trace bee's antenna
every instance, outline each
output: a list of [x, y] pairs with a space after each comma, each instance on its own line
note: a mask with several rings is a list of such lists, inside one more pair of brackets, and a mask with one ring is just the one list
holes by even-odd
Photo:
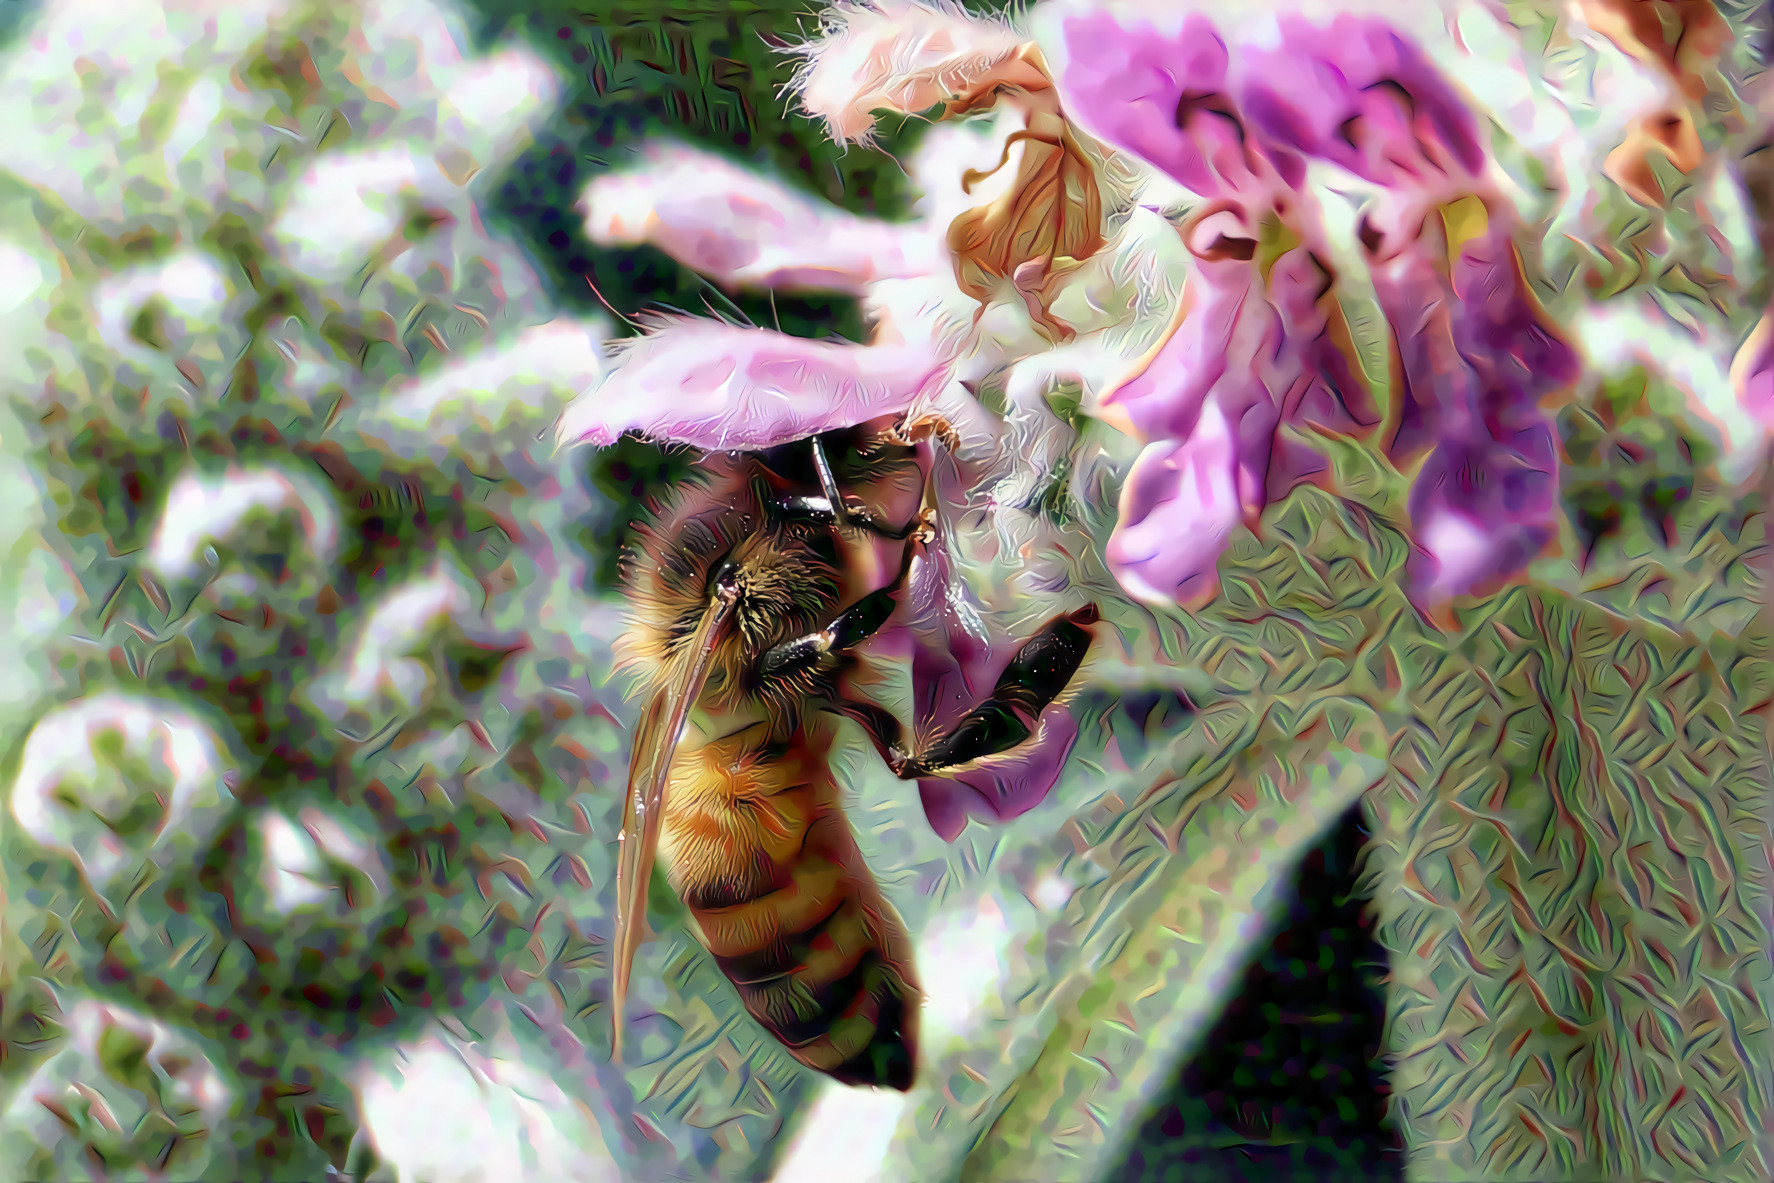
[[642, 328], [637, 322], [618, 311], [603, 295], [589, 273], [585, 278], [590, 288], [599, 301], [622, 323], [637, 333], [642, 332]]

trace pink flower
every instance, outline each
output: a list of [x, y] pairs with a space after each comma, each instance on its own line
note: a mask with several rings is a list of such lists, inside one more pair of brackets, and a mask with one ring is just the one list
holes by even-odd
[[1283, 422], [1304, 421], [1336, 429], [1370, 421], [1360, 382], [1339, 348], [1316, 218], [1305, 189], [1305, 158], [1318, 158], [1384, 187], [1383, 199], [1362, 221], [1362, 242], [1401, 363], [1404, 392], [1388, 451], [1405, 466], [1420, 461], [1410, 506], [1420, 554], [1414, 572], [1416, 591], [1429, 603], [1483, 589], [1518, 572], [1553, 536], [1557, 514], [1556, 439], [1539, 402], [1576, 379], [1577, 358], [1543, 319], [1527, 287], [1513, 241], [1514, 220], [1481, 177], [1486, 158], [1471, 111], [1416, 47], [1379, 20], [1342, 16], [1324, 26], [1296, 16], [1279, 19], [1279, 43], [1228, 47], [1204, 16], [1191, 16], [1174, 36], [1093, 13], [1064, 22], [1069, 57], [1059, 83], [1072, 117], [1098, 138], [1163, 168], [1207, 200], [1206, 214], [1185, 232], [1202, 266], [1190, 282], [1182, 325], [1139, 373], [1102, 401], [1144, 438], [1156, 438], [1132, 471], [1111, 556], [1130, 591], [1194, 601], [1214, 588], [1211, 566], [1238, 515], [1252, 516], [1313, 466], [1295, 459], [1276, 468], [1273, 431]]
[[1576, 382], [1580, 361], [1544, 318], [1528, 287], [1514, 240], [1515, 215], [1480, 175], [1486, 160], [1470, 109], [1416, 47], [1378, 20], [1344, 16], [1323, 27], [1298, 18], [1281, 21], [1281, 44], [1249, 53], [1248, 108], [1266, 138], [1386, 186], [1388, 198], [1362, 231], [1381, 307], [1392, 327], [1403, 369], [1405, 401], [1392, 449], [1395, 458], [1430, 451], [1412, 489], [1411, 512], [1424, 560], [1415, 565], [1419, 590], [1431, 601], [1490, 589], [1520, 571], [1556, 534], [1558, 440], [1541, 402]]
[[1278, 434], [1283, 424], [1304, 423], [1342, 432], [1377, 421], [1369, 394], [1341, 346], [1328, 257], [1314, 201], [1300, 189], [1305, 173], [1297, 154], [1255, 144], [1232, 97], [1231, 54], [1205, 17], [1191, 16], [1173, 36], [1092, 15], [1066, 22], [1069, 61], [1061, 80], [1068, 111], [1092, 134], [1159, 167], [1205, 199], [1181, 233], [1195, 261], [1172, 332], [1130, 377], [1101, 397], [1098, 414], [1149, 442], [1127, 477], [1107, 558], [1122, 587], [1138, 598], [1198, 605], [1217, 592], [1216, 564], [1234, 528], [1323, 466], [1322, 461]]
[[[1085, 371], [1126, 345], [1125, 325], [1143, 319], [1127, 302], [1100, 304], [1095, 297], [1130, 233], [1111, 243], [1107, 215], [1121, 190], [1099, 147], [1078, 137], [1065, 118], [1038, 51], [1004, 21], [972, 17], [946, 0], [847, 0], [827, 12], [821, 36], [794, 51], [807, 59], [795, 82], [805, 113], [822, 120], [838, 142], [868, 142], [880, 108], [913, 115], [945, 102], [945, 115], [990, 111], [992, 118], [932, 129], [912, 162], [912, 176], [924, 195], [917, 219], [899, 224], [848, 215], [702, 151], [660, 144], [645, 150], [641, 167], [598, 179], [586, 191], [587, 227], [594, 242], [654, 244], [726, 286], [818, 287], [861, 295], [874, 332], [866, 345], [812, 342], [775, 332], [666, 320], [618, 359], [603, 382], [577, 400], [561, 427], [562, 436], [606, 443], [626, 431], [704, 447], [763, 447], [927, 402], [955, 404], [954, 387], [1069, 341], [1079, 346], [1064, 365]], [[1038, 365], [1006, 388], [1018, 397], [1018, 442], [1049, 453], [1057, 422], [1046, 410]], [[733, 369], [711, 363], [719, 349], [733, 355]]]

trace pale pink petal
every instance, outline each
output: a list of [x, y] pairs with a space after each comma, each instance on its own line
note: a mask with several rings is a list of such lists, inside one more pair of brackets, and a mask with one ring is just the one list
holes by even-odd
[[1774, 311], [1766, 313], [1739, 350], [1731, 368], [1731, 376], [1740, 405], [1763, 423], [1774, 425]]
[[944, 379], [944, 361], [924, 349], [817, 341], [708, 319], [670, 319], [658, 330], [624, 344], [607, 377], [568, 406], [557, 429], [559, 439], [607, 446], [628, 431], [656, 440], [715, 450], [760, 450], [905, 410], [926, 391], [936, 389]]
[[642, 167], [601, 177], [588, 186], [584, 200], [589, 238], [600, 244], [648, 244], [728, 286], [829, 289], [859, 295], [878, 280], [918, 276], [949, 266], [935, 235], [923, 227], [858, 217], [760, 176], [711, 153], [679, 145], [655, 143], [644, 148]]

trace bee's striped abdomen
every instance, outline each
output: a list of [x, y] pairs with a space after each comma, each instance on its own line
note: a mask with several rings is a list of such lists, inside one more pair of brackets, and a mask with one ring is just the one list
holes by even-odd
[[806, 750], [806, 736], [798, 731], [785, 753], [767, 755], [754, 746], [767, 729], [763, 726], [682, 754], [673, 770], [673, 800], [662, 841], [671, 877], [715, 962], [734, 985], [748, 1012], [798, 1060], [847, 1084], [909, 1088], [916, 1063], [916, 1020], [921, 998], [910, 965], [904, 928], [862, 861], [822, 757]]

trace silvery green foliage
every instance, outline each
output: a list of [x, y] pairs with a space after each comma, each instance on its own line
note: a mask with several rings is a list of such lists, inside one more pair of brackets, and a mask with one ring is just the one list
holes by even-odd
[[525, 1121], [565, 1131], [526, 1145], [531, 1178], [613, 1178], [612, 1157], [659, 1172], [691, 1159], [727, 1174], [754, 1158], [795, 1091], [783, 1078], [727, 1118], [760, 1131], [723, 1140], [665, 1116], [653, 1141], [638, 1134], [628, 1082], [607, 1064], [603, 904], [626, 752], [608, 646], [615, 618], [587, 598], [591, 554], [612, 526], [573, 455], [544, 439], [566, 400], [599, 376], [608, 325], [553, 317], [529, 262], [480, 222], [477, 190], [552, 108], [554, 78], [521, 47], [474, 54], [456, 17], [424, 3], [86, 4], [50, 3], [0, 69], [8, 149], [0, 165], [0, 378], [7, 388], [0, 426], [0, 606], [10, 678], [0, 679], [5, 1040], [5, 1178], [259, 1177], [267, 1168], [318, 1179], [329, 1162], [405, 1176], [428, 1161], [399, 1114], [483, 1104], [428, 1068], [384, 1088], [389, 1064], [433, 1063], [442, 1021], [480, 1074], [518, 1099], [485, 1105], [508, 1140]]
[[74, 1003], [64, 1014], [65, 1039], [8, 1097], [0, 1122], [0, 1142], [18, 1179], [69, 1179], [93, 1174], [97, 1165], [139, 1164], [159, 1179], [200, 1178], [216, 1157], [212, 1136], [235, 1098], [208, 1055], [194, 1039], [141, 1015], [89, 999]]

